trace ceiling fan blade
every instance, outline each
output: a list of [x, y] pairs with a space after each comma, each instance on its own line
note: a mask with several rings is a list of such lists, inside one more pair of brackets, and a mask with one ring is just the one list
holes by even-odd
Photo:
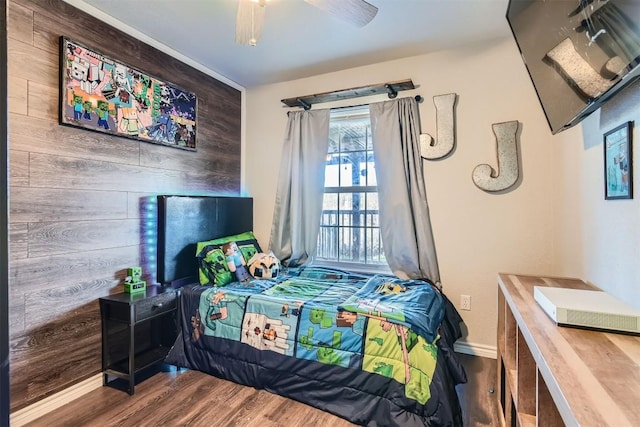
[[369, 23], [376, 15], [378, 11], [378, 8], [363, 0], [304, 0], [308, 3], [328, 13], [337, 18], [341, 19], [359, 27], [363, 27]]
[[260, 37], [262, 30], [265, 17], [265, 8], [264, 3], [260, 3], [249, 0], [239, 0], [236, 21], [236, 26], [235, 43], [255, 46]]

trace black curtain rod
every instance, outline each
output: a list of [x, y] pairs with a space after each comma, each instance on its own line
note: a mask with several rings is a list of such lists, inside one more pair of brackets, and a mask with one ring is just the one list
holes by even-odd
[[380, 94], [386, 94], [390, 99], [394, 99], [400, 91], [416, 89], [411, 79], [401, 81], [384, 83], [379, 84], [340, 90], [291, 98], [281, 100], [287, 107], [301, 107], [306, 110], [310, 110], [313, 104], [330, 102]]
[[[353, 108], [362, 107], [370, 105], [370, 103], [363, 103], [365, 104], [347, 105], [349, 106], [335, 107], [331, 108], [331, 110], [337, 110]], [[420, 103], [425, 99], [420, 95], [415, 95], [414, 98], [416, 102]], [[309, 108], [305, 108], [305, 111], [311, 109]], [[288, 114], [292, 111], [290, 111], [286, 113]]]
[[[370, 103], [365, 103], [363, 104], [359, 104], [346, 106], [338, 107], [331, 108], [331, 110], [337, 110], [351, 108], [355, 108], [370, 105]], [[425, 99], [420, 95], [416, 95], [413, 97], [416, 101], [416, 102], [420, 103]]]

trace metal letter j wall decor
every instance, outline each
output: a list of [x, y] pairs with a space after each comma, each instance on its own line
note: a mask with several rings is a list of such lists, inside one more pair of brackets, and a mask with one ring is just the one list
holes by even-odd
[[517, 182], [519, 175], [519, 167], [517, 147], [517, 141], [518, 121], [508, 121], [510, 122], [496, 123], [491, 125], [496, 138], [497, 146], [498, 171], [494, 171], [490, 165], [486, 164], [481, 164], [475, 167], [472, 173], [472, 178], [475, 185], [481, 189], [490, 192], [495, 192], [507, 189]]
[[435, 96], [432, 98], [436, 108], [436, 140], [430, 135], [425, 133], [420, 135], [420, 143], [421, 157], [430, 160], [440, 159], [450, 154], [455, 146], [455, 126], [454, 109], [457, 96], [455, 93]]

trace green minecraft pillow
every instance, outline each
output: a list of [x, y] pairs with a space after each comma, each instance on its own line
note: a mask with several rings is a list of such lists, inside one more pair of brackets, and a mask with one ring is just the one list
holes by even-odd
[[249, 276], [247, 268], [247, 262], [255, 254], [262, 251], [252, 231], [207, 241], [197, 243], [196, 252], [199, 268], [199, 280], [202, 285], [209, 285], [224, 286], [232, 282], [247, 280]]

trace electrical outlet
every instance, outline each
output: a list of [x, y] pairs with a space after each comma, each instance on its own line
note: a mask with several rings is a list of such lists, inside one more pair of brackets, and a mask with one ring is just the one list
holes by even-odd
[[470, 311], [471, 309], [471, 297], [468, 295], [461, 295], [460, 300], [460, 309]]

